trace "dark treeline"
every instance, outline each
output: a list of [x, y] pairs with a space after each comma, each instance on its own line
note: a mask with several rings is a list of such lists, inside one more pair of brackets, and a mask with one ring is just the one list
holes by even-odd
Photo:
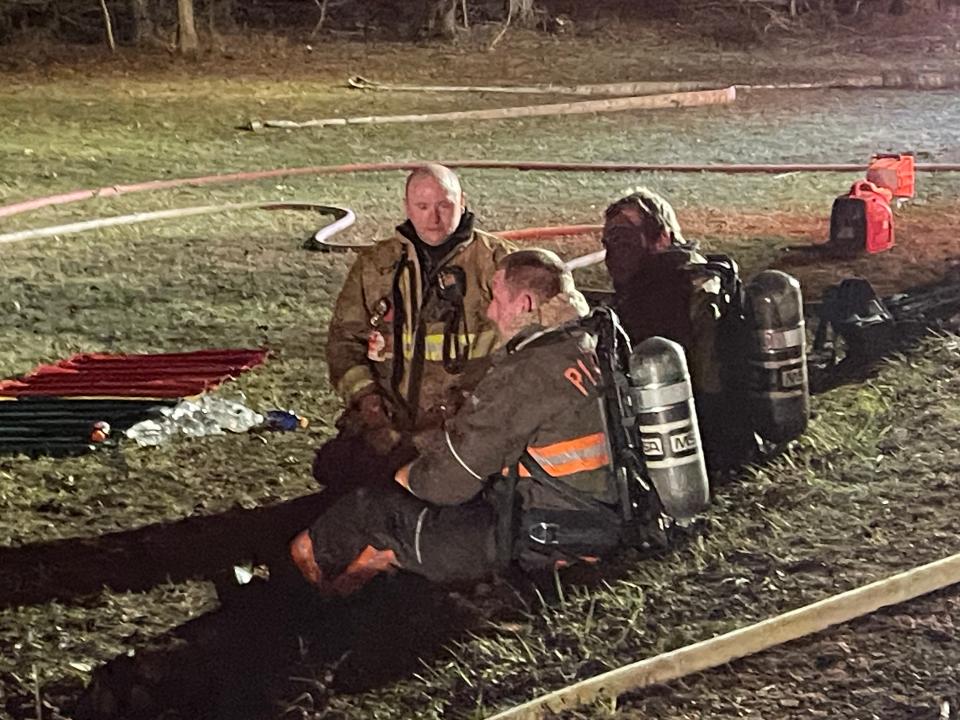
[[349, 0], [0, 0], [0, 44], [24, 37], [40, 37], [63, 42], [139, 46], [159, 46], [191, 53], [210, 40], [230, 34], [266, 32], [312, 38], [324, 33], [353, 34], [380, 39], [416, 40], [430, 37], [451, 39], [487, 23], [504, 23], [556, 33], [584, 31], [622, 20], [669, 19], [698, 24], [721, 23], [724, 33], [741, 34], [746, 44], [752, 38], [797, 27], [838, 28], [880, 13], [897, 15], [941, 11], [960, 0], [590, 0]]

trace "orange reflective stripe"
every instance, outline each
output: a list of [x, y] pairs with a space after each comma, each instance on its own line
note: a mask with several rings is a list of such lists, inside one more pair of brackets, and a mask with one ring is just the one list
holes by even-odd
[[343, 597], [351, 594], [359, 590], [377, 575], [383, 572], [393, 572], [398, 565], [396, 555], [392, 549], [380, 550], [368, 544], [361, 552], [347, 567], [341, 574], [332, 580], [331, 587], [334, 593]]
[[[528, 452], [547, 473], [554, 478], [597, 469], [608, 466], [610, 462], [605, 435], [600, 432], [594, 434], [539, 447], [527, 447]], [[519, 471], [520, 477], [531, 477], [529, 471], [521, 464]]]
[[[574, 564], [575, 560], [561, 558], [556, 560], [554, 564], [555, 569], [563, 569]], [[601, 558], [594, 556], [579, 556], [575, 559], [590, 565], [599, 564]]]
[[394, 478], [396, 482], [404, 488], [409, 491], [410, 472], [413, 462], [410, 462], [396, 471]]
[[315, 585], [321, 585], [322, 579], [322, 572], [317, 564], [309, 532], [305, 530], [295, 537], [289, 546], [290, 554], [293, 562], [307, 581]]

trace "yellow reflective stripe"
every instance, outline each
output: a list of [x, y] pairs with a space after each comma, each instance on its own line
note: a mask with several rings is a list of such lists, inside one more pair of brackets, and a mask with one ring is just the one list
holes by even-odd
[[[496, 335], [495, 331], [485, 331], [479, 334], [475, 333], [461, 334], [457, 336], [457, 342], [461, 347], [465, 346], [468, 350], [468, 359], [488, 355], [492, 350], [495, 343]], [[443, 360], [443, 345], [444, 335], [442, 333], [426, 335], [424, 345], [424, 360], [439, 362]], [[403, 349], [404, 357], [409, 360], [413, 357], [413, 336], [404, 332], [403, 339]]]
[[[530, 454], [545, 471], [554, 478], [597, 469], [608, 466], [610, 462], [605, 435], [600, 432], [594, 434], [539, 447], [528, 446], [527, 450]], [[520, 477], [530, 477], [529, 471], [520, 464]]]

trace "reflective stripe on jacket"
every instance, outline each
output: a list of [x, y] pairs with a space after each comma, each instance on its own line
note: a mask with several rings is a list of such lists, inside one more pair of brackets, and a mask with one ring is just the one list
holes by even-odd
[[[462, 333], [454, 335], [454, 340], [463, 347], [475, 349], [488, 346], [491, 342], [496, 344], [496, 331], [491, 329], [480, 333]], [[440, 334], [426, 335], [424, 339], [424, 359], [433, 362], [444, 362], [444, 350], [445, 334]], [[409, 360], [413, 358], [414, 352], [414, 337], [412, 333], [403, 333], [403, 352], [405, 359]]]
[[[559, 478], [610, 466], [610, 458], [607, 440], [604, 432], [599, 432], [539, 447], [531, 446], [526, 447], [527, 452], [543, 471], [552, 477]], [[521, 462], [519, 468], [519, 476], [526, 478], [531, 477], [531, 471]]]

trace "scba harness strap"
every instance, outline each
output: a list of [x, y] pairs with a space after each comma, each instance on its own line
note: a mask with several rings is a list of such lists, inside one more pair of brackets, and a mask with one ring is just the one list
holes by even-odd
[[[627, 427], [628, 421], [622, 406], [622, 394], [627, 383], [625, 369], [631, 346], [614, 312], [608, 308], [595, 308], [589, 315], [553, 328], [513, 339], [506, 347], [508, 354], [547, 342], [558, 335], [584, 331], [596, 337], [600, 371], [599, 390], [603, 407], [604, 426], [603, 452], [598, 452], [594, 435], [542, 448], [527, 448], [514, 468], [494, 485], [493, 497], [499, 513], [498, 552], [502, 565], [533, 556], [549, 559], [604, 554], [621, 545], [663, 544], [660, 505], [651, 484], [645, 480], [642, 453]], [[571, 509], [521, 508], [516, 490], [520, 478], [538, 483], [566, 501]], [[608, 504], [564, 481], [561, 476], [606, 467], [610, 497], [617, 497], [617, 503]], [[577, 450], [577, 457], [571, 460], [568, 446]], [[565, 462], [553, 462], [560, 454]], [[563, 451], [558, 454], [554, 450], [561, 446]]]
[[524, 512], [520, 524], [529, 548], [541, 551], [560, 550], [574, 554], [598, 554], [616, 547], [622, 542], [621, 517], [616, 510], [558, 478], [551, 476], [537, 461], [529, 451], [525, 451], [518, 466], [520, 475], [529, 477], [576, 506], [577, 510], [531, 509]]

